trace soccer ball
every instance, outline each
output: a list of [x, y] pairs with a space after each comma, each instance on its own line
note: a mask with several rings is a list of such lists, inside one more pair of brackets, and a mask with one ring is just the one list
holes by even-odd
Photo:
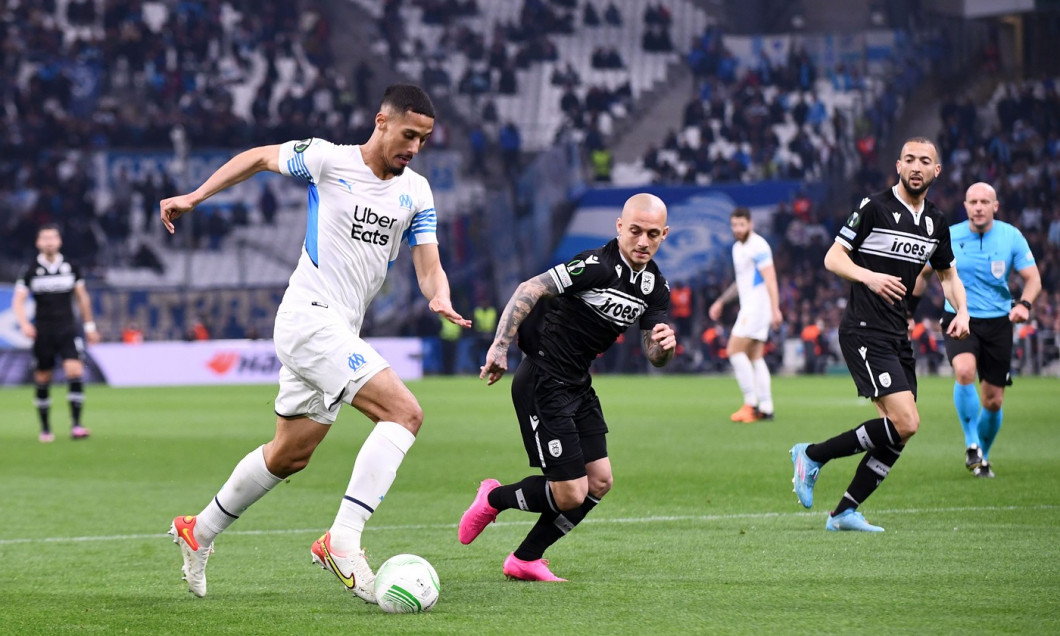
[[374, 589], [378, 605], [386, 613], [418, 613], [430, 611], [438, 600], [440, 592], [439, 580], [436, 572], [429, 562], [419, 556], [408, 554], [400, 554], [392, 557], [383, 563], [377, 570]]

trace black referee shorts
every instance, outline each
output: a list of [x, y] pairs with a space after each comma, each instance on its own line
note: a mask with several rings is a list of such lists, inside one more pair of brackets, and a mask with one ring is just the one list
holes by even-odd
[[915, 373], [915, 359], [910, 341], [906, 338], [879, 333], [854, 330], [839, 330], [839, 340], [842, 352], [848, 368], [857, 388], [859, 396], [875, 398], [904, 391], [912, 391], [915, 400], [917, 394], [917, 381]]
[[36, 359], [36, 369], [40, 371], [52, 371], [56, 365], [56, 357], [65, 360], [76, 360], [82, 358], [83, 348], [81, 339], [74, 330], [51, 331], [39, 329], [33, 344], [33, 352]]
[[586, 463], [607, 457], [606, 438], [607, 428], [599, 401], [590, 381], [578, 385], [562, 382], [546, 374], [529, 359], [524, 358], [515, 372], [511, 388], [513, 401], [530, 466], [541, 468], [544, 474], [552, 481], [568, 481], [586, 476]]
[[[1013, 326], [1007, 315], [1002, 317], [981, 319], [971, 318], [969, 324], [969, 336], [963, 340], [957, 340], [946, 335], [945, 340], [946, 354], [951, 363], [956, 355], [969, 352], [975, 356], [979, 379], [999, 387], [1011, 386], [1012, 382], [1010, 373], [1013, 344]], [[945, 312], [941, 322], [945, 333], [956, 314]]]

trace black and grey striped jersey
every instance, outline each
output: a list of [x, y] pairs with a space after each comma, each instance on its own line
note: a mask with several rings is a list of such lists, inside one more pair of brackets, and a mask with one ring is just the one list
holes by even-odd
[[40, 255], [25, 268], [16, 283], [17, 287], [27, 288], [33, 296], [36, 306], [34, 322], [38, 330], [45, 330], [53, 332], [77, 328], [73, 308], [73, 293], [77, 284], [83, 280], [80, 267], [64, 259], [60, 253], [54, 262], [50, 263]]
[[621, 256], [616, 238], [602, 247], [581, 252], [570, 262], [553, 267], [548, 272], [562, 292], [557, 296], [540, 300], [520, 326], [518, 332], [520, 349], [553, 377], [570, 382], [583, 382], [587, 377], [589, 367], [594, 359], [609, 348], [628, 327], [637, 323], [642, 330], [651, 330], [658, 322], [668, 323], [670, 290], [656, 263], [651, 260], [641, 272], [634, 272]]
[[848, 249], [854, 263], [869, 270], [899, 277], [907, 291], [907, 296], [899, 303], [892, 305], [861, 283], [852, 283], [849, 302], [839, 327], [873, 330], [899, 336], [907, 335], [906, 308], [916, 280], [926, 261], [936, 270], [949, 269], [955, 262], [950, 240], [949, 226], [942, 212], [929, 201], [925, 201], [921, 210], [917, 213], [898, 197], [896, 187], [864, 198], [839, 230], [835, 241]]

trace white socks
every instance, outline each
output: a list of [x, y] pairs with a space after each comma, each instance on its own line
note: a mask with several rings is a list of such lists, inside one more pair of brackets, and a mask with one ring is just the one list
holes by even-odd
[[744, 397], [744, 403], [751, 406], [756, 406], [758, 402], [755, 387], [755, 371], [750, 360], [746, 354], [741, 352], [733, 354], [730, 359], [737, 382]]
[[362, 446], [357, 456], [350, 481], [331, 529], [331, 548], [339, 555], [349, 555], [360, 551], [361, 536], [365, 523], [385, 496], [395, 479], [397, 470], [416, 437], [406, 428], [394, 422], [381, 421], [375, 427]]
[[763, 357], [753, 361], [754, 379], [754, 386], [758, 401], [757, 407], [761, 413], [768, 414], [772, 414], [774, 409], [771, 397], [771, 376], [767, 365]]
[[226, 529], [248, 508], [273, 488], [282, 479], [271, 474], [266, 467], [262, 445], [247, 454], [237, 465], [231, 475], [214, 498], [198, 516], [195, 529], [195, 536], [201, 545], [210, 545], [216, 536]]

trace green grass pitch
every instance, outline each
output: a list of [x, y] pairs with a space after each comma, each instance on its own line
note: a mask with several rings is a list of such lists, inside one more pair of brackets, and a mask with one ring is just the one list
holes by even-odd
[[876, 415], [847, 377], [775, 378], [776, 421], [747, 425], [727, 421], [739, 403], [735, 382], [722, 376], [598, 377], [596, 384], [609, 424], [615, 487], [587, 520], [546, 554], [565, 584], [506, 582], [499, 567], [535, 520], [530, 514], [507, 511], [469, 547], [458, 544], [455, 525], [485, 476], [509, 482], [529, 474], [514, 421], [507, 379], [492, 388], [471, 378], [430, 379], [410, 384], [427, 413], [423, 430], [363, 538], [374, 566], [395, 553], [418, 553], [435, 565], [442, 583], [442, 598], [431, 614], [393, 617], [344, 593], [331, 575], [310, 564], [309, 545], [330, 525], [359, 447], [371, 425], [347, 408], [307, 469], [260, 501], [218, 541], [208, 569], [209, 596], [191, 597], [179, 575], [180, 552], [164, 534], [173, 515], [198, 513], [244, 454], [273, 434], [273, 386], [123, 390], [89, 386], [85, 423], [95, 431], [88, 442], [69, 441], [65, 388], [52, 388], [55, 443], [39, 444], [31, 387], [0, 390], [0, 631], [15, 634], [85, 633], [182, 634], [519, 634], [1060, 633], [1060, 383], [1054, 378], [1020, 378], [1007, 394], [1004, 425], [993, 453], [996, 480], [975, 480], [963, 466], [963, 441], [952, 404], [952, 380], [923, 378], [920, 393], [922, 427], [887, 480], [862, 509], [870, 521], [887, 528], [882, 535], [825, 532], [825, 516], [849, 482], [858, 458], [839, 459], [822, 469], [814, 511], [802, 510], [791, 491], [788, 449], [797, 441], [819, 441]]

